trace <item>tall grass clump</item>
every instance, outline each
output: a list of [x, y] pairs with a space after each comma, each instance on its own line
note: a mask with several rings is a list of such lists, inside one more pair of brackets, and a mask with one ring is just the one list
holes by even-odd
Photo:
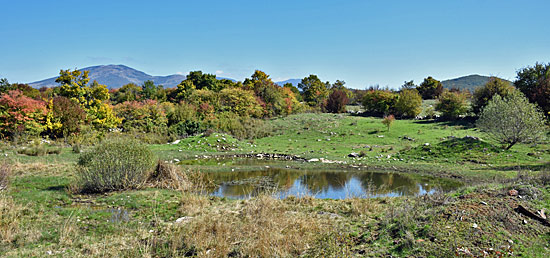
[[115, 138], [106, 140], [89, 151], [80, 155], [77, 168], [77, 183], [78, 187], [81, 192], [102, 192], [138, 188], [145, 183], [150, 173], [154, 170], [156, 159], [153, 153], [143, 144], [133, 139], [121, 138]]
[[9, 177], [11, 173], [11, 168], [5, 161], [4, 163], [0, 163], [0, 191], [6, 189], [9, 181]]

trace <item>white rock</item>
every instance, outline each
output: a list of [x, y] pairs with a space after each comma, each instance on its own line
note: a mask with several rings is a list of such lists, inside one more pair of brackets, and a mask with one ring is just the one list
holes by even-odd
[[194, 217], [186, 216], [185, 217], [181, 217], [175, 220], [177, 221], [174, 222], [179, 223], [184, 223], [189, 221]]

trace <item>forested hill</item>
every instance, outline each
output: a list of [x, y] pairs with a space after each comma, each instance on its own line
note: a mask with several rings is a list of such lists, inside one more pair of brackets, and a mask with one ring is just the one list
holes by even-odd
[[[472, 92], [478, 87], [482, 86], [488, 82], [490, 78], [489, 76], [475, 75], [467, 75], [469, 76], [465, 76], [453, 79], [446, 80], [442, 81], [444, 88], [451, 89], [451, 88], [466, 89], [470, 90]], [[511, 84], [512, 84], [512, 82], [505, 80]]]
[[[186, 79], [186, 75], [176, 74], [165, 76], [153, 76], [124, 65], [101, 65], [97, 66], [93, 66], [80, 69], [78, 70], [85, 70], [89, 71], [90, 82], [96, 79], [98, 83], [106, 85], [109, 88], [118, 88], [129, 83], [134, 83], [139, 85], [148, 80], [152, 80], [157, 85], [162, 85], [166, 88], [175, 87], [182, 81]], [[31, 86], [35, 88], [59, 86], [59, 84], [55, 82], [56, 76], [51, 78], [35, 82], [30, 83]], [[235, 81], [229, 78], [216, 77], [219, 79], [229, 79]]]

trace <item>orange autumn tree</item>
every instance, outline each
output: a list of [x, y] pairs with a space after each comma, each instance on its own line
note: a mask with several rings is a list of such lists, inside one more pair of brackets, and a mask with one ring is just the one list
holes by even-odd
[[0, 96], [0, 136], [5, 137], [12, 137], [19, 134], [26, 133], [30, 135], [39, 135], [44, 129], [44, 120], [47, 112], [46, 103], [41, 100], [36, 100], [26, 96], [19, 90], [12, 90]]

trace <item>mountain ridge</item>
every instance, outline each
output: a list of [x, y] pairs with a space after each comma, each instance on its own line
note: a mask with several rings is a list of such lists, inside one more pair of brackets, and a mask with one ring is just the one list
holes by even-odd
[[[467, 89], [473, 93], [476, 88], [484, 86], [488, 82], [492, 76], [485, 76], [477, 74], [469, 75], [447, 80], [441, 81], [443, 87], [449, 89], [453, 88], [457, 88], [461, 90]], [[513, 85], [513, 82], [500, 78], [503, 80]]]
[[[119, 88], [129, 83], [133, 83], [140, 85], [147, 80], [151, 80], [158, 85], [162, 85], [167, 88], [175, 87], [182, 81], [186, 79], [186, 75], [179, 74], [175, 74], [163, 76], [154, 76], [122, 64], [116, 65], [112, 64], [106, 65], [99, 65], [78, 69], [79, 71], [89, 70], [89, 77], [90, 81], [95, 80], [111, 89]], [[476, 74], [474, 74], [442, 81], [443, 86], [448, 89], [452, 88], [467, 89], [473, 92], [478, 87], [482, 86], [489, 81], [490, 77]], [[59, 86], [55, 81], [57, 77], [50, 78], [30, 83], [30, 86], [37, 88]], [[302, 79], [292, 78], [287, 80], [275, 82], [277, 85], [282, 86], [286, 83], [290, 83], [296, 86], [301, 82]], [[235, 78], [215, 77], [219, 79], [228, 79], [236, 82]]]
[[[120, 64], [118, 65], [111, 64], [107, 65], [101, 65], [86, 67], [78, 70], [82, 71], [87, 70], [89, 71], [89, 77], [90, 81], [96, 80], [98, 83], [106, 85], [110, 89], [114, 89], [119, 88], [129, 83], [134, 83], [140, 85], [145, 81], [150, 80], [159, 85], [169, 88], [177, 86], [182, 81], [186, 79], [186, 75], [176, 74], [161, 76], [154, 76], [130, 67]], [[34, 88], [49, 87], [54, 87], [60, 85], [54, 81], [58, 77], [52, 77], [50, 78], [30, 83], [28, 84]], [[234, 79], [222, 77], [216, 77], [219, 79], [228, 79], [234, 81]]]

